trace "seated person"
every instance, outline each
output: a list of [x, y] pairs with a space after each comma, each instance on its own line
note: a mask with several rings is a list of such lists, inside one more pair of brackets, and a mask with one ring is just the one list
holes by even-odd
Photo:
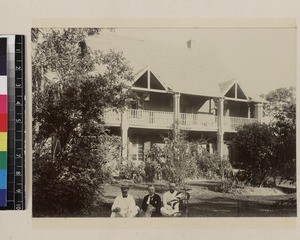
[[134, 198], [129, 194], [128, 193], [129, 189], [129, 185], [125, 184], [122, 184], [121, 186], [121, 190], [122, 194], [116, 197], [112, 206], [111, 209], [112, 210], [111, 217], [125, 217], [130, 218], [134, 217], [138, 214], [139, 208], [136, 206]]
[[163, 196], [163, 205], [161, 209], [160, 210], [162, 215], [168, 217], [176, 216], [180, 215], [179, 210], [179, 204], [181, 197], [181, 193], [178, 193], [175, 188], [176, 187], [175, 183], [169, 183], [169, 191], [166, 192]]
[[146, 214], [147, 210], [151, 209], [150, 215], [148, 216], [145, 214], [145, 217], [159, 217], [161, 216], [160, 210], [161, 206], [161, 199], [159, 195], [155, 193], [155, 189], [154, 185], [150, 185], [149, 184], [148, 189], [149, 194], [145, 196], [142, 203], [141, 208]]

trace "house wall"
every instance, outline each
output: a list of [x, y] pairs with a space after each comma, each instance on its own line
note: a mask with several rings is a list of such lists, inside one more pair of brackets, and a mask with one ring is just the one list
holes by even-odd
[[[174, 119], [173, 118], [173, 106], [175, 100], [180, 107], [180, 112], [185, 114], [179, 115], [179, 119], [190, 119], [188, 113], [201, 113], [205, 117], [204, 113], [208, 114], [215, 115], [213, 108], [217, 105], [219, 113], [224, 106], [224, 111], [221, 111], [224, 116], [247, 118], [254, 118], [256, 110], [254, 102], [250, 102], [227, 100], [223, 98], [214, 100], [208, 97], [204, 97], [182, 94], [177, 94], [175, 98], [173, 94], [167, 93], [140, 93], [140, 102], [136, 106], [137, 109], [168, 112], [168, 115], [161, 115], [163, 119], [169, 119], [166, 117], [170, 117], [170, 122], [175, 119], [177, 119], [174, 112]], [[141, 113], [142, 120], [146, 119], [145, 122], [132, 122], [128, 125], [127, 117], [122, 117], [121, 127], [122, 145], [122, 156], [127, 157], [127, 156], [131, 157], [134, 155], [134, 160], [143, 160], [145, 154], [151, 147], [155, 143], [164, 143], [161, 134], [163, 132], [167, 132], [170, 127], [165, 127], [168, 125], [159, 125], [161, 122], [154, 122], [151, 126], [151, 120], [147, 126], [147, 119], [150, 115], [150, 118], [157, 115], [152, 115], [142, 114], [142, 110]], [[196, 130], [199, 128], [188, 128], [194, 124], [194, 117], [192, 122], [187, 121], [187, 129], [189, 130], [189, 139], [200, 139], [207, 134], [209, 142], [208, 146], [209, 152], [218, 151], [223, 156], [231, 156], [233, 155], [229, 145], [224, 138], [224, 133], [234, 131], [235, 127], [226, 122], [227, 129], [224, 128], [223, 118], [218, 118], [218, 130], [216, 125], [215, 129], [205, 128], [205, 124], [209, 124], [211, 122], [200, 122], [199, 125], [204, 124], [202, 129]], [[119, 132], [117, 127], [114, 131], [118, 134]], [[185, 122], [181, 123], [183, 130]], [[219, 104], [215, 104], [217, 100]], [[207, 133], [211, 134], [209, 137]]]
[[130, 128], [128, 132], [129, 141], [128, 148], [128, 155], [132, 160], [139, 161], [144, 160], [144, 155], [149, 151], [153, 144], [158, 143], [163, 143], [163, 136], [167, 136], [168, 132], [167, 130], [147, 129], [138, 129]]
[[[139, 129], [130, 128], [128, 136], [129, 138], [128, 151], [128, 155], [131, 160], [136, 161], [141, 161], [145, 160], [144, 157], [154, 144], [163, 145], [163, 137], [168, 135], [168, 131], [161, 130]], [[187, 138], [189, 140], [199, 140], [203, 141], [203, 146], [205, 146], [208, 151], [213, 152], [217, 151], [217, 146], [215, 134], [208, 132], [199, 132], [193, 131], [195, 132], [189, 132]]]
[[[239, 117], [248, 118], [248, 103], [246, 102], [242, 102], [226, 100], [224, 102], [224, 116]], [[252, 103], [249, 104], [250, 110], [250, 117], [253, 118], [254, 116], [254, 104]]]
[[209, 114], [209, 109], [200, 109], [204, 104], [208, 103], [209, 99], [210, 98], [197, 96], [181, 94], [180, 101], [180, 112], [183, 113], [192, 113], [196, 114], [202, 112], [200, 113], [205, 113]]
[[141, 109], [148, 110], [157, 111], [161, 111], [172, 112], [173, 110], [173, 99], [171, 94], [167, 93], [149, 93], [149, 98], [147, 97], [148, 98], [143, 97], [140, 93], [141, 99]]
[[[138, 95], [140, 98], [139, 104], [132, 104], [132, 108], [136, 108], [146, 110], [159, 111], [174, 112], [173, 106], [174, 102], [172, 93], [155, 93], [151, 92], [147, 93], [143, 93], [139, 92]], [[196, 113], [209, 114], [215, 114], [212, 110], [210, 112], [210, 107], [213, 108], [214, 104], [213, 100], [207, 97], [203, 97], [191, 95], [181, 94], [180, 99], [180, 113], [191, 113], [198, 114]]]

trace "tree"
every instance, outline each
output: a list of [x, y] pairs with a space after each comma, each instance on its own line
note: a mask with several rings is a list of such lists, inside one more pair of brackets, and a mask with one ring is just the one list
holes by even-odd
[[296, 178], [296, 113], [295, 88], [292, 87], [288, 88], [280, 88], [270, 92], [263, 97], [268, 101], [264, 106], [264, 114], [270, 118], [270, 124], [259, 124], [257, 123], [246, 125], [239, 129], [234, 141], [238, 156], [237, 166], [236, 167], [244, 169], [248, 175], [247, 178], [252, 184], [262, 186], [272, 179], [274, 184], [276, 184], [276, 179], [287, 180], [295, 182]]
[[267, 94], [261, 96], [267, 100], [267, 102], [264, 106], [264, 115], [270, 118], [271, 122], [277, 121], [280, 117], [283, 121], [285, 118], [290, 119], [295, 121], [296, 117], [296, 94], [295, 89], [294, 87], [291, 87], [287, 88], [281, 88], [271, 91]]
[[[295, 118], [290, 119], [289, 117], [285, 116], [280, 116], [277, 121], [271, 124], [276, 137], [275, 147], [276, 164], [277, 165], [273, 167], [278, 170], [274, 174], [274, 179], [277, 175], [283, 181], [289, 181], [292, 183], [296, 183], [296, 129]], [[291, 112], [293, 111], [288, 111]]]
[[253, 124], [248, 124], [239, 129], [234, 139], [234, 145], [237, 151], [237, 160], [235, 168], [239, 168], [245, 170], [247, 176], [247, 180], [252, 184], [261, 186], [265, 184], [269, 177], [273, 176], [274, 170], [274, 165], [276, 145], [275, 143], [276, 137], [273, 130], [271, 126], [266, 124], [252, 123]]
[[98, 51], [92, 51], [86, 44], [86, 38], [92, 35], [101, 34], [101, 29], [83, 29], [74, 28], [70, 29], [32, 29], [33, 41], [33, 112], [34, 126], [33, 139], [34, 143], [33, 164], [33, 209], [36, 214], [60, 215], [65, 214], [71, 215], [88, 213], [97, 202], [101, 187], [107, 176], [104, 170], [104, 166], [107, 162], [107, 149], [112, 141], [106, 141], [109, 137], [103, 123], [103, 113], [106, 108], [121, 109], [126, 105], [132, 95], [127, 85], [133, 79], [131, 69], [122, 53], [112, 51], [105, 53]]
[[266, 99], [269, 103], [266, 105], [266, 109], [273, 117], [273, 121], [271, 122], [271, 126], [276, 136], [276, 166], [273, 167], [278, 170], [273, 176], [277, 175], [283, 180], [288, 180], [292, 182], [296, 182], [296, 94], [294, 86], [289, 88], [280, 88], [270, 92], [266, 95]]
[[246, 125], [239, 129], [237, 134], [234, 139], [234, 145], [237, 151], [237, 162], [235, 167], [245, 170], [247, 180], [252, 184], [261, 186], [266, 185], [269, 180], [273, 180], [273, 183], [276, 184], [276, 179], [287, 180], [295, 182], [296, 178], [296, 135], [295, 126], [292, 122], [286, 121], [278, 121], [274, 124], [264, 124], [254, 123]]

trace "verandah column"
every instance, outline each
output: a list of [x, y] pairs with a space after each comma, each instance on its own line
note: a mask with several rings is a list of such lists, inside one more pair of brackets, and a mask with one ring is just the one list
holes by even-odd
[[218, 123], [217, 140], [217, 146], [218, 152], [220, 157], [223, 157], [224, 151], [224, 115], [224, 98], [220, 98], [218, 102]]
[[249, 120], [251, 117], [251, 111], [250, 104], [251, 103], [247, 102], [247, 116]]
[[127, 159], [128, 155], [128, 131], [129, 127], [128, 122], [128, 111], [126, 108], [121, 114], [121, 129], [122, 147], [122, 157], [126, 159]]
[[255, 118], [259, 121], [257, 122], [262, 123], [262, 105], [261, 103], [257, 103], [256, 105], [255, 103]]
[[178, 133], [179, 129], [180, 113], [180, 93], [174, 93], [173, 96], [173, 103], [174, 119], [175, 129], [175, 133]]
[[209, 153], [212, 154], [213, 154], [213, 144], [211, 143], [208, 144]]

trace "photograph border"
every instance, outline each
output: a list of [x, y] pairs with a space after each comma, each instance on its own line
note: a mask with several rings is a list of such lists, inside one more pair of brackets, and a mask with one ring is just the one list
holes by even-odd
[[[243, 229], [254, 230], [295, 230], [297, 227], [297, 217], [271, 217], [263, 218], [259, 217], [243, 218], [217, 218], [205, 217], [182, 219], [125, 219], [112, 219], [100, 218], [33, 218], [33, 229], [76, 229], [80, 228], [89, 229], [114, 229], [118, 226], [122, 225], [122, 229], [127, 230], [142, 229], [169, 230], [179, 229], [194, 230], [239, 230]], [[153, 18], [154, 19], [121, 19], [115, 18], [111, 19], [34, 19], [32, 22], [32, 27], [46, 28], [51, 27], [79, 27], [120, 28], [214, 28], [296, 28], [296, 19], [289, 18], [283, 19], [253, 19], [237, 18], [231, 19], [227, 18], [213, 19], [182, 19], [178, 18], [174, 20]], [[299, 200], [297, 198], [297, 205]]]

